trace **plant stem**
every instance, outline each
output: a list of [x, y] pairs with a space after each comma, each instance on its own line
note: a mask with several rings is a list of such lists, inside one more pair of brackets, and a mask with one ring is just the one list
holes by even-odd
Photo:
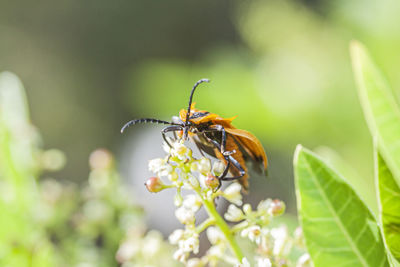
[[210, 226], [214, 224], [215, 224], [215, 220], [213, 218], [209, 218], [196, 227], [196, 231], [199, 233], [200, 233], [206, 229]]
[[209, 216], [215, 221], [215, 225], [221, 230], [225, 237], [234, 255], [235, 255], [239, 262], [242, 262], [243, 256], [243, 254], [241, 250], [233, 236], [228, 225], [217, 211], [215, 207], [213, 202], [205, 198], [203, 198], [203, 202], [204, 206], [206, 209]]
[[235, 225], [235, 226], [232, 227], [231, 232], [236, 233], [244, 229], [249, 226], [249, 223], [246, 221], [244, 221], [240, 223]]

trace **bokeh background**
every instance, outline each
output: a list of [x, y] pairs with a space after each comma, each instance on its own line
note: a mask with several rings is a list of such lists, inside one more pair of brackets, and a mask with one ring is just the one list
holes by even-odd
[[191, 87], [200, 78], [210, 78], [212, 82], [199, 88], [194, 97], [198, 107], [228, 117], [238, 115], [234, 125], [252, 132], [261, 140], [268, 154], [270, 167], [268, 178], [252, 176], [248, 201], [255, 203], [267, 197], [278, 197], [287, 203], [288, 212], [294, 215], [296, 210], [292, 169], [292, 154], [299, 143], [318, 152], [339, 168], [375, 212], [376, 206], [372, 183], [372, 165], [371, 140], [362, 116], [352, 75], [348, 46], [350, 40], [358, 39], [368, 47], [394, 88], [400, 87], [398, 71], [400, 64], [400, 2], [395, 0], [344, 0], [332, 1], [320, 0], [184, 1], [180, 0], [158, 1], [53, 1], [43, 0], [38, 2], [28, 1], [3, 1], [0, 10], [0, 71], [10, 71], [17, 74], [24, 84], [30, 106], [31, 119], [40, 131], [43, 149], [56, 148], [65, 153], [67, 163], [63, 169], [55, 173], [43, 172], [42, 177], [52, 177], [57, 181], [79, 184], [86, 183], [89, 170], [88, 157], [93, 150], [102, 146], [114, 152], [116, 165], [129, 189], [129, 194], [144, 207], [149, 227], [168, 232], [176, 226], [166, 224], [165, 219], [169, 211], [162, 213], [157, 207], [169, 193], [153, 195], [143, 191], [143, 183], [148, 176], [147, 160], [162, 156], [160, 125], [139, 125], [120, 135], [121, 125], [132, 118], [153, 117], [168, 120], [186, 106]]

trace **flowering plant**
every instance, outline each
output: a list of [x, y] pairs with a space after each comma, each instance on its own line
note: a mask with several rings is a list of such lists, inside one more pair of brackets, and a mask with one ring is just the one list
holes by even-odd
[[[165, 144], [164, 149], [167, 153], [166, 157], [149, 160], [149, 170], [158, 175], [148, 179], [145, 184], [148, 190], [155, 193], [167, 189], [176, 188], [174, 203], [177, 207], [175, 215], [185, 228], [175, 230], [169, 237], [169, 242], [178, 247], [173, 256], [177, 260], [189, 266], [219, 266], [220, 261], [235, 266], [250, 266], [251, 263], [255, 263], [259, 266], [284, 266], [290, 264], [288, 256], [294, 245], [298, 243], [295, 238], [290, 237], [286, 225], [275, 228], [268, 227], [273, 217], [284, 214], [285, 205], [282, 201], [267, 199], [260, 202], [255, 210], [248, 204], [243, 204], [241, 191], [242, 187], [239, 183], [234, 182], [224, 189], [219, 190], [221, 181], [216, 177], [222, 173], [225, 167], [224, 163], [220, 161], [211, 162], [208, 158], [202, 157], [198, 159], [194, 158], [192, 150], [185, 146], [182, 140], [170, 141], [171, 147]], [[238, 237], [246, 238], [258, 247], [255, 258], [248, 258], [243, 252], [237, 241]], [[211, 245], [202, 257], [189, 257], [199, 254], [199, 236], [204, 230]], [[219, 214], [216, 208], [216, 201], [220, 196], [231, 203], [223, 216]], [[202, 206], [206, 211], [209, 217], [198, 224], [195, 214]], [[302, 266], [308, 262], [308, 253], [299, 258], [299, 264]], [[188, 194], [182, 195], [183, 190], [188, 190]], [[224, 218], [231, 223], [227, 223]]]

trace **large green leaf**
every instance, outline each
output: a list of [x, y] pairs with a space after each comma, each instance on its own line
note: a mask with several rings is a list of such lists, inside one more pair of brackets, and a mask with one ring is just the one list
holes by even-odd
[[380, 151], [388, 166], [392, 172], [398, 184], [400, 184], [400, 109], [386, 80], [370, 58], [364, 46], [359, 43], [354, 41], [351, 45], [351, 53], [354, 73], [358, 88], [359, 96], [361, 103], [371, 134], [377, 137]]
[[340, 176], [313, 153], [308, 150], [298, 146], [295, 153], [294, 163], [296, 183], [296, 192], [301, 223], [303, 228], [307, 248], [316, 267], [343, 266], [371, 266], [375, 267], [388, 265], [383, 243], [378, 226], [370, 211], [354, 191]]
[[[375, 176], [378, 190], [378, 194], [379, 216], [384, 236], [384, 240], [393, 257], [398, 261], [400, 261], [400, 190], [385, 162], [381, 155], [377, 152], [375, 152], [375, 160], [376, 174]], [[394, 266], [400, 266], [399, 262], [394, 262]]]

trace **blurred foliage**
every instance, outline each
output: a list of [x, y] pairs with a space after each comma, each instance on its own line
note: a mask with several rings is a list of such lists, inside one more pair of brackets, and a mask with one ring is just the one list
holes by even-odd
[[[80, 187], [70, 182], [59, 182], [51, 178], [39, 179], [43, 175], [48, 175], [48, 170], [53, 171], [62, 168], [65, 161], [62, 151], [54, 150], [42, 151], [40, 137], [37, 130], [30, 122], [24, 90], [16, 75], [4, 71], [0, 76], [0, 148], [0, 210], [0, 266], [34, 266], [119, 266], [117, 259], [121, 263], [131, 263], [131, 266], [142, 266], [146, 264], [159, 266], [160, 261], [166, 262], [164, 266], [175, 266], [168, 254], [170, 247], [163, 242], [162, 237], [158, 237], [154, 243], [154, 237], [162, 234], [151, 231], [147, 236], [141, 208], [134, 204], [132, 197], [120, 182], [120, 177], [116, 171], [113, 157], [107, 150], [99, 149], [92, 153], [89, 160], [91, 170], [86, 186]], [[130, 240], [133, 234], [135, 244], [144, 243], [143, 248], [139, 247], [135, 253], [139, 253], [143, 249], [147, 249], [142, 257], [133, 257], [133, 251], [124, 249], [123, 239]]]

